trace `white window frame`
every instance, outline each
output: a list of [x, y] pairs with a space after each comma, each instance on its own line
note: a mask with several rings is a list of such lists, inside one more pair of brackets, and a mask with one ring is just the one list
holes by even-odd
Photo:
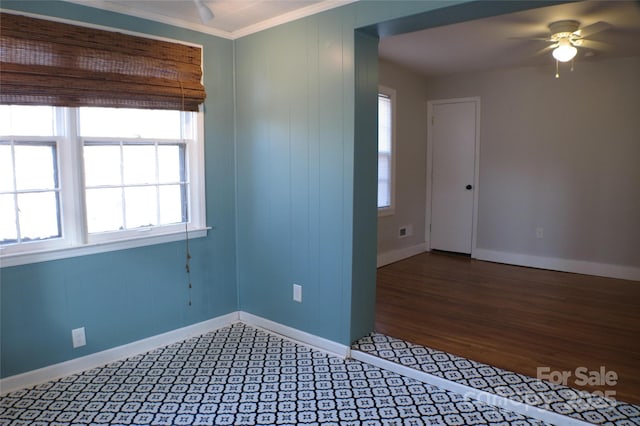
[[[7, 138], [11, 143], [18, 144], [26, 144], [52, 143], [55, 145], [56, 159], [56, 164], [58, 176], [57, 188], [58, 198], [58, 208], [62, 210], [64, 200], [62, 194], [63, 182], [60, 173], [60, 150], [63, 143], [63, 138], [55, 135], [49, 136], [11, 136]], [[18, 245], [28, 246], [31, 250], [36, 251], [42, 250], [50, 248], [63, 247], [66, 243], [64, 233], [64, 225], [62, 215], [60, 215], [60, 222], [59, 224], [61, 236], [48, 239], [29, 241]], [[4, 266], [3, 258], [0, 257], [0, 264]], [[2, 246], [0, 246], [0, 255], [2, 254]]]
[[391, 109], [391, 140], [390, 169], [389, 173], [390, 179], [390, 206], [378, 207], [378, 216], [389, 216], [395, 214], [395, 203], [396, 161], [397, 152], [396, 149], [396, 114], [397, 106], [396, 91], [395, 89], [380, 85], [378, 90], [379, 95], [384, 95], [390, 99]]
[[204, 119], [202, 110], [196, 113], [195, 134], [186, 146], [189, 217], [189, 222], [177, 224], [146, 227], [130, 230], [91, 234], [87, 233], [85, 205], [84, 199], [85, 195], [82, 154], [84, 140], [93, 140], [101, 138], [80, 138], [77, 132], [78, 109], [56, 107], [56, 136], [48, 137], [10, 137], [14, 140], [39, 140], [56, 141], [57, 162], [60, 191], [60, 216], [62, 237], [11, 245], [0, 246], [0, 267], [7, 267], [92, 254], [138, 247], [175, 241], [184, 240], [188, 231], [188, 238], [198, 238], [207, 236], [206, 213], [204, 155]]

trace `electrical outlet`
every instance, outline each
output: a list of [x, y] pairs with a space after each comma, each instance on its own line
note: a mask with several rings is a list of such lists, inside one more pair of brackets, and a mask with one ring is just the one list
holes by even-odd
[[293, 300], [297, 302], [302, 302], [302, 289], [301, 285], [295, 284], [293, 284]]
[[542, 227], [537, 227], [536, 230], [536, 238], [540, 239], [544, 237], [544, 231]]
[[73, 348], [76, 348], [81, 347], [86, 345], [86, 340], [85, 329], [86, 328], [82, 327], [81, 328], [73, 329], [72, 332], [72, 338]]

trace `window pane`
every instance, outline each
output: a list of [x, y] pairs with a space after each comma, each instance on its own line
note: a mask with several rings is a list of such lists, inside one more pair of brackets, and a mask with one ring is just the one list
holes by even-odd
[[378, 195], [377, 193], [378, 208], [392, 207], [391, 206], [392, 154], [393, 145], [392, 100], [388, 95], [379, 94], [378, 99]]
[[0, 105], [0, 135], [27, 136], [50, 136], [54, 135], [54, 125], [55, 121], [54, 108], [50, 106], [28, 106], [6, 105]]
[[156, 187], [131, 187], [125, 189], [125, 195], [126, 225], [128, 230], [133, 228], [157, 225], [157, 202], [156, 197], [157, 191]]
[[384, 181], [378, 181], [378, 208], [386, 207], [390, 207], [390, 195], [389, 186], [388, 182]]
[[18, 144], [14, 145], [15, 159], [16, 190], [43, 189], [52, 189], [56, 188], [56, 179], [55, 168], [56, 158], [54, 145], [35, 145]]
[[103, 108], [83, 107], [79, 109], [80, 121], [80, 135], [86, 137], [112, 137], [166, 139], [181, 139], [181, 111], [161, 110], [149, 110], [117, 108]]
[[87, 187], [103, 185], [121, 185], [121, 172], [120, 145], [84, 145], [84, 163], [85, 183]]
[[379, 132], [379, 145], [378, 152], [390, 154], [391, 152], [391, 135], [387, 130], [386, 134], [384, 129], [380, 129]]
[[162, 146], [158, 146], [158, 164], [159, 168], [158, 173], [160, 183], [180, 182], [182, 180], [181, 175], [182, 164], [181, 147], [174, 145], [168, 145]]
[[89, 233], [112, 231], [120, 230], [124, 229], [124, 225], [122, 211], [122, 196], [121, 189], [117, 188], [105, 188], [103, 189], [87, 189], [86, 194], [87, 224]]
[[13, 170], [11, 148], [10, 144], [0, 144], [0, 192], [12, 191], [14, 190], [13, 183]]
[[160, 202], [160, 220], [161, 224], [181, 223], [183, 220], [184, 207], [182, 203], [181, 185], [170, 185], [168, 186], [160, 186], [159, 190]]
[[19, 217], [21, 240], [33, 240], [44, 239], [61, 236], [58, 218], [58, 198], [56, 192], [42, 192], [34, 193], [18, 194], [18, 198]]
[[385, 96], [379, 96], [378, 111], [379, 116], [378, 121], [379, 128], [378, 131], [379, 138], [378, 145], [378, 150], [381, 152], [391, 152], [391, 114], [391, 99]]
[[4, 195], [0, 195], [0, 244], [12, 243], [17, 241], [17, 232], [14, 201], [14, 196], [11, 194], [6, 194]]
[[123, 148], [123, 166], [124, 184], [127, 185], [156, 183], [156, 167], [155, 146], [151, 145], [125, 145]]
[[12, 134], [11, 127], [12, 122], [11, 119], [11, 106], [7, 105], [0, 105], [0, 135], [4, 135], [6, 136]]
[[383, 180], [388, 181], [390, 178], [390, 163], [388, 155], [382, 154], [378, 156], [378, 180]]

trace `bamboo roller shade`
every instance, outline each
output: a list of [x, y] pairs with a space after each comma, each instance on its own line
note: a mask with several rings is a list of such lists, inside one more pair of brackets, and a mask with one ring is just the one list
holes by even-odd
[[205, 89], [201, 82], [201, 48], [174, 43], [6, 13], [0, 13], [0, 104], [65, 106], [70, 107], [89, 106], [197, 111], [206, 96]]

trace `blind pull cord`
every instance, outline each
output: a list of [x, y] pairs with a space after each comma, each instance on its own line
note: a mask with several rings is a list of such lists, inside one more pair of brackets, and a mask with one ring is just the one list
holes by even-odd
[[[191, 258], [189, 243], [188, 224], [188, 194], [185, 194], [183, 205], [185, 225], [185, 268], [187, 276], [188, 286], [188, 306], [192, 306], [192, 293], [191, 270], [190, 264]], [[180, 85], [182, 104], [182, 113], [185, 109], [185, 100], [183, 84], [181, 80], [178, 80]], [[183, 171], [187, 177], [187, 161], [186, 148], [183, 155]], [[184, 128], [182, 133], [184, 134]]]

